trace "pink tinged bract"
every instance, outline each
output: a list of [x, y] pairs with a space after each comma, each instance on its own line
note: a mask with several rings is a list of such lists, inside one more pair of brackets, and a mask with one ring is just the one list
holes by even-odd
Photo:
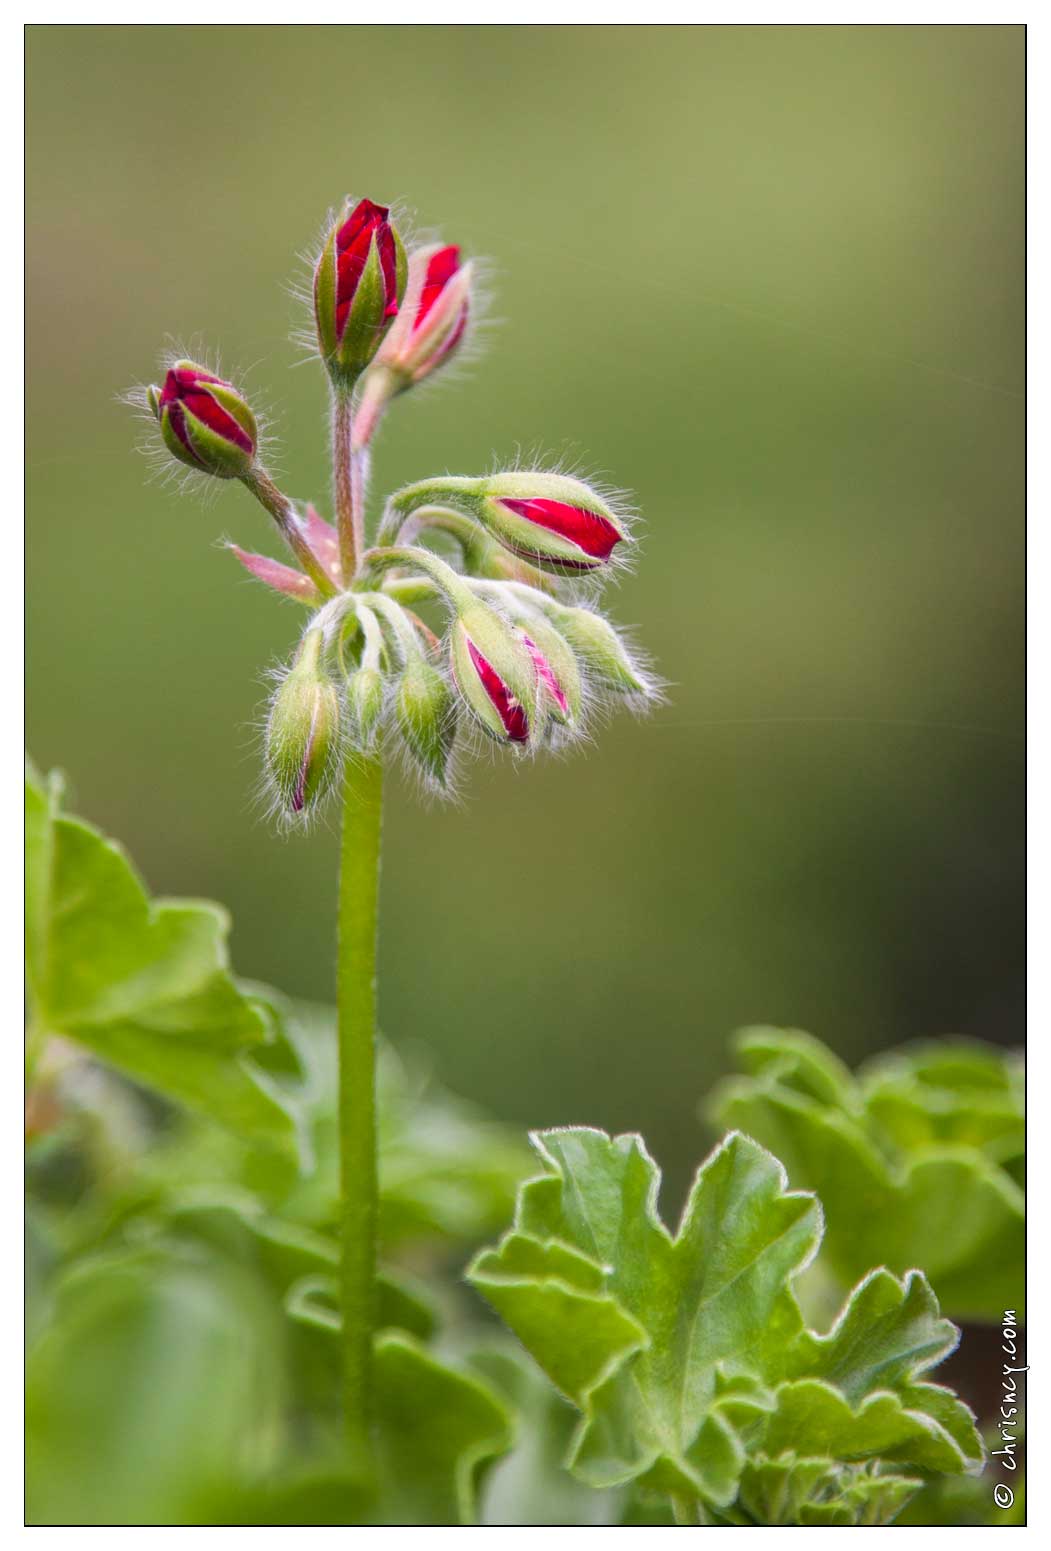
[[308, 503], [300, 525], [312, 552], [324, 569], [338, 583], [342, 578], [340, 563], [338, 535], [334, 527], [322, 518], [313, 504]]
[[312, 580], [302, 573], [269, 557], [245, 551], [235, 544], [229, 544], [229, 549], [251, 575], [276, 591], [304, 603], [317, 604], [321, 601], [319, 592]]

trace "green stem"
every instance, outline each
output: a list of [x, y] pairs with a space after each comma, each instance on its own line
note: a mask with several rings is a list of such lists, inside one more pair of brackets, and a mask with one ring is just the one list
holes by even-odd
[[344, 1412], [348, 1443], [355, 1461], [367, 1468], [371, 1465], [373, 1408], [372, 1349], [376, 1318], [377, 1158], [375, 1051], [376, 961], [382, 794], [382, 766], [378, 759], [351, 755], [346, 759], [338, 909], [338, 970], [337, 981], [339, 1080], [341, 1295]]
[[400, 545], [370, 548], [362, 557], [362, 573], [367, 576], [372, 572], [379, 574], [392, 567], [409, 567], [421, 571], [432, 580], [438, 589], [455, 608], [471, 607], [473, 596], [462, 575], [454, 570], [431, 551], [417, 547]]

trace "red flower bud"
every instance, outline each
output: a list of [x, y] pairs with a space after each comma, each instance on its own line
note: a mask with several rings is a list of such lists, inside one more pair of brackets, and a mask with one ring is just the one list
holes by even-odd
[[[560, 560], [559, 564], [567, 568], [586, 570], [605, 563], [624, 536], [612, 520], [598, 513], [564, 503], [540, 498], [527, 499], [501, 498], [501, 504], [528, 524], [548, 534], [565, 539], [580, 550], [580, 558]], [[528, 549], [529, 538], [516, 542], [515, 549], [535, 560], [547, 559], [537, 549]]]
[[569, 700], [550, 663], [532, 639], [523, 633], [523, 641], [533, 661], [540, 682], [553, 701], [559, 721], [568, 722], [571, 718]]
[[443, 476], [406, 487], [391, 500], [391, 513], [403, 522], [420, 506], [443, 506], [474, 518], [509, 551], [546, 571], [571, 576], [601, 568], [609, 563], [618, 544], [631, 542], [624, 520], [597, 491], [579, 479], [561, 474], [537, 470], [502, 472], [477, 479], [458, 476]]
[[473, 641], [467, 640], [467, 647], [471, 661], [487, 696], [500, 717], [506, 735], [510, 741], [523, 743], [528, 740], [529, 732], [528, 717], [524, 707], [495, 669], [476, 647]]
[[478, 604], [457, 617], [453, 625], [451, 640], [452, 669], [456, 684], [469, 709], [487, 733], [499, 741], [524, 745], [534, 740], [535, 723], [541, 713], [537, 662], [520, 635], [497, 614]]
[[403, 245], [389, 218], [389, 209], [364, 198], [341, 217], [329, 234], [314, 273], [314, 305], [320, 351], [331, 375], [340, 383], [351, 384], [373, 358], [391, 321], [396, 317], [406, 282], [406, 263]]
[[148, 394], [150, 405], [158, 419], [166, 445], [179, 460], [200, 471], [222, 478], [242, 477], [251, 469], [256, 454], [257, 426], [249, 406], [231, 385], [192, 362], [181, 360], [168, 369], [162, 389], [150, 388]]
[[388, 368], [398, 383], [395, 391], [420, 381], [448, 359], [459, 343], [467, 327], [472, 269], [470, 264], [461, 265], [458, 246], [443, 246], [416, 250], [409, 258], [406, 304], [376, 357], [377, 365]]

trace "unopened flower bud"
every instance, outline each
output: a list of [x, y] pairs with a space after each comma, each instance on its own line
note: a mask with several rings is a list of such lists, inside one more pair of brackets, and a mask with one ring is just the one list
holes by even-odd
[[366, 748], [370, 746], [383, 712], [384, 696], [383, 678], [379, 670], [364, 664], [352, 673], [347, 682], [347, 698], [350, 718], [356, 742], [360, 747]]
[[322, 663], [323, 636], [320, 629], [312, 629], [305, 635], [293, 664], [274, 698], [267, 727], [266, 761], [283, 809], [296, 816], [314, 806], [329, 789], [339, 768], [339, 697]]
[[660, 698], [653, 681], [649, 680], [633, 660], [619, 634], [602, 615], [591, 609], [583, 607], [569, 607], [551, 599], [544, 599], [543, 611], [580, 659], [593, 682], [599, 687], [631, 697]]
[[389, 209], [364, 198], [341, 216], [329, 234], [316, 267], [314, 279], [314, 307], [320, 353], [335, 383], [349, 387], [371, 362], [398, 310], [406, 286], [407, 268], [403, 244], [389, 218]]
[[608, 563], [616, 545], [627, 540], [626, 529], [607, 503], [582, 481], [564, 475], [512, 472], [495, 475], [482, 482], [486, 498], [480, 513], [483, 522], [508, 549], [545, 569], [572, 574], [596, 569]]
[[547, 702], [548, 711], [554, 721], [572, 729], [580, 724], [583, 704], [583, 688], [578, 664], [573, 650], [555, 628], [539, 617], [531, 618], [522, 624], [522, 639], [534, 662], [542, 692]]
[[397, 687], [395, 707], [398, 728], [413, 758], [427, 777], [440, 787], [446, 786], [456, 731], [456, 701], [446, 677], [420, 655], [413, 655], [407, 660]]
[[617, 545], [630, 541], [622, 518], [586, 483], [570, 476], [533, 471], [510, 471], [480, 478], [444, 477], [408, 487], [397, 496], [391, 506], [404, 519], [419, 505], [445, 505], [474, 517], [489, 533], [514, 554], [554, 574], [575, 575], [599, 569], [609, 562]]
[[405, 303], [376, 356], [376, 367], [386, 369], [395, 381], [395, 392], [419, 382], [447, 360], [459, 343], [467, 327], [472, 270], [471, 264], [461, 265], [457, 246], [433, 246], [414, 251], [409, 258]]
[[251, 469], [255, 459], [258, 436], [256, 421], [249, 406], [233, 386], [188, 360], [179, 360], [167, 371], [163, 387], [151, 387], [146, 391], [149, 405], [159, 422], [163, 439], [175, 458], [201, 472], [222, 478], [244, 477]]
[[535, 660], [519, 634], [499, 615], [480, 603], [458, 612], [451, 630], [451, 663], [456, 684], [467, 706], [487, 733], [500, 742], [524, 745], [535, 739], [542, 716], [538, 676]]

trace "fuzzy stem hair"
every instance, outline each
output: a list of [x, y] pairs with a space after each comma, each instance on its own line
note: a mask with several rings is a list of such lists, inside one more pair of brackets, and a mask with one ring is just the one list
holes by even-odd
[[358, 560], [364, 548], [364, 452], [356, 450], [353, 445], [354, 404], [352, 391], [334, 385], [332, 409], [332, 447], [333, 491], [342, 573], [347, 584], [356, 576]]

